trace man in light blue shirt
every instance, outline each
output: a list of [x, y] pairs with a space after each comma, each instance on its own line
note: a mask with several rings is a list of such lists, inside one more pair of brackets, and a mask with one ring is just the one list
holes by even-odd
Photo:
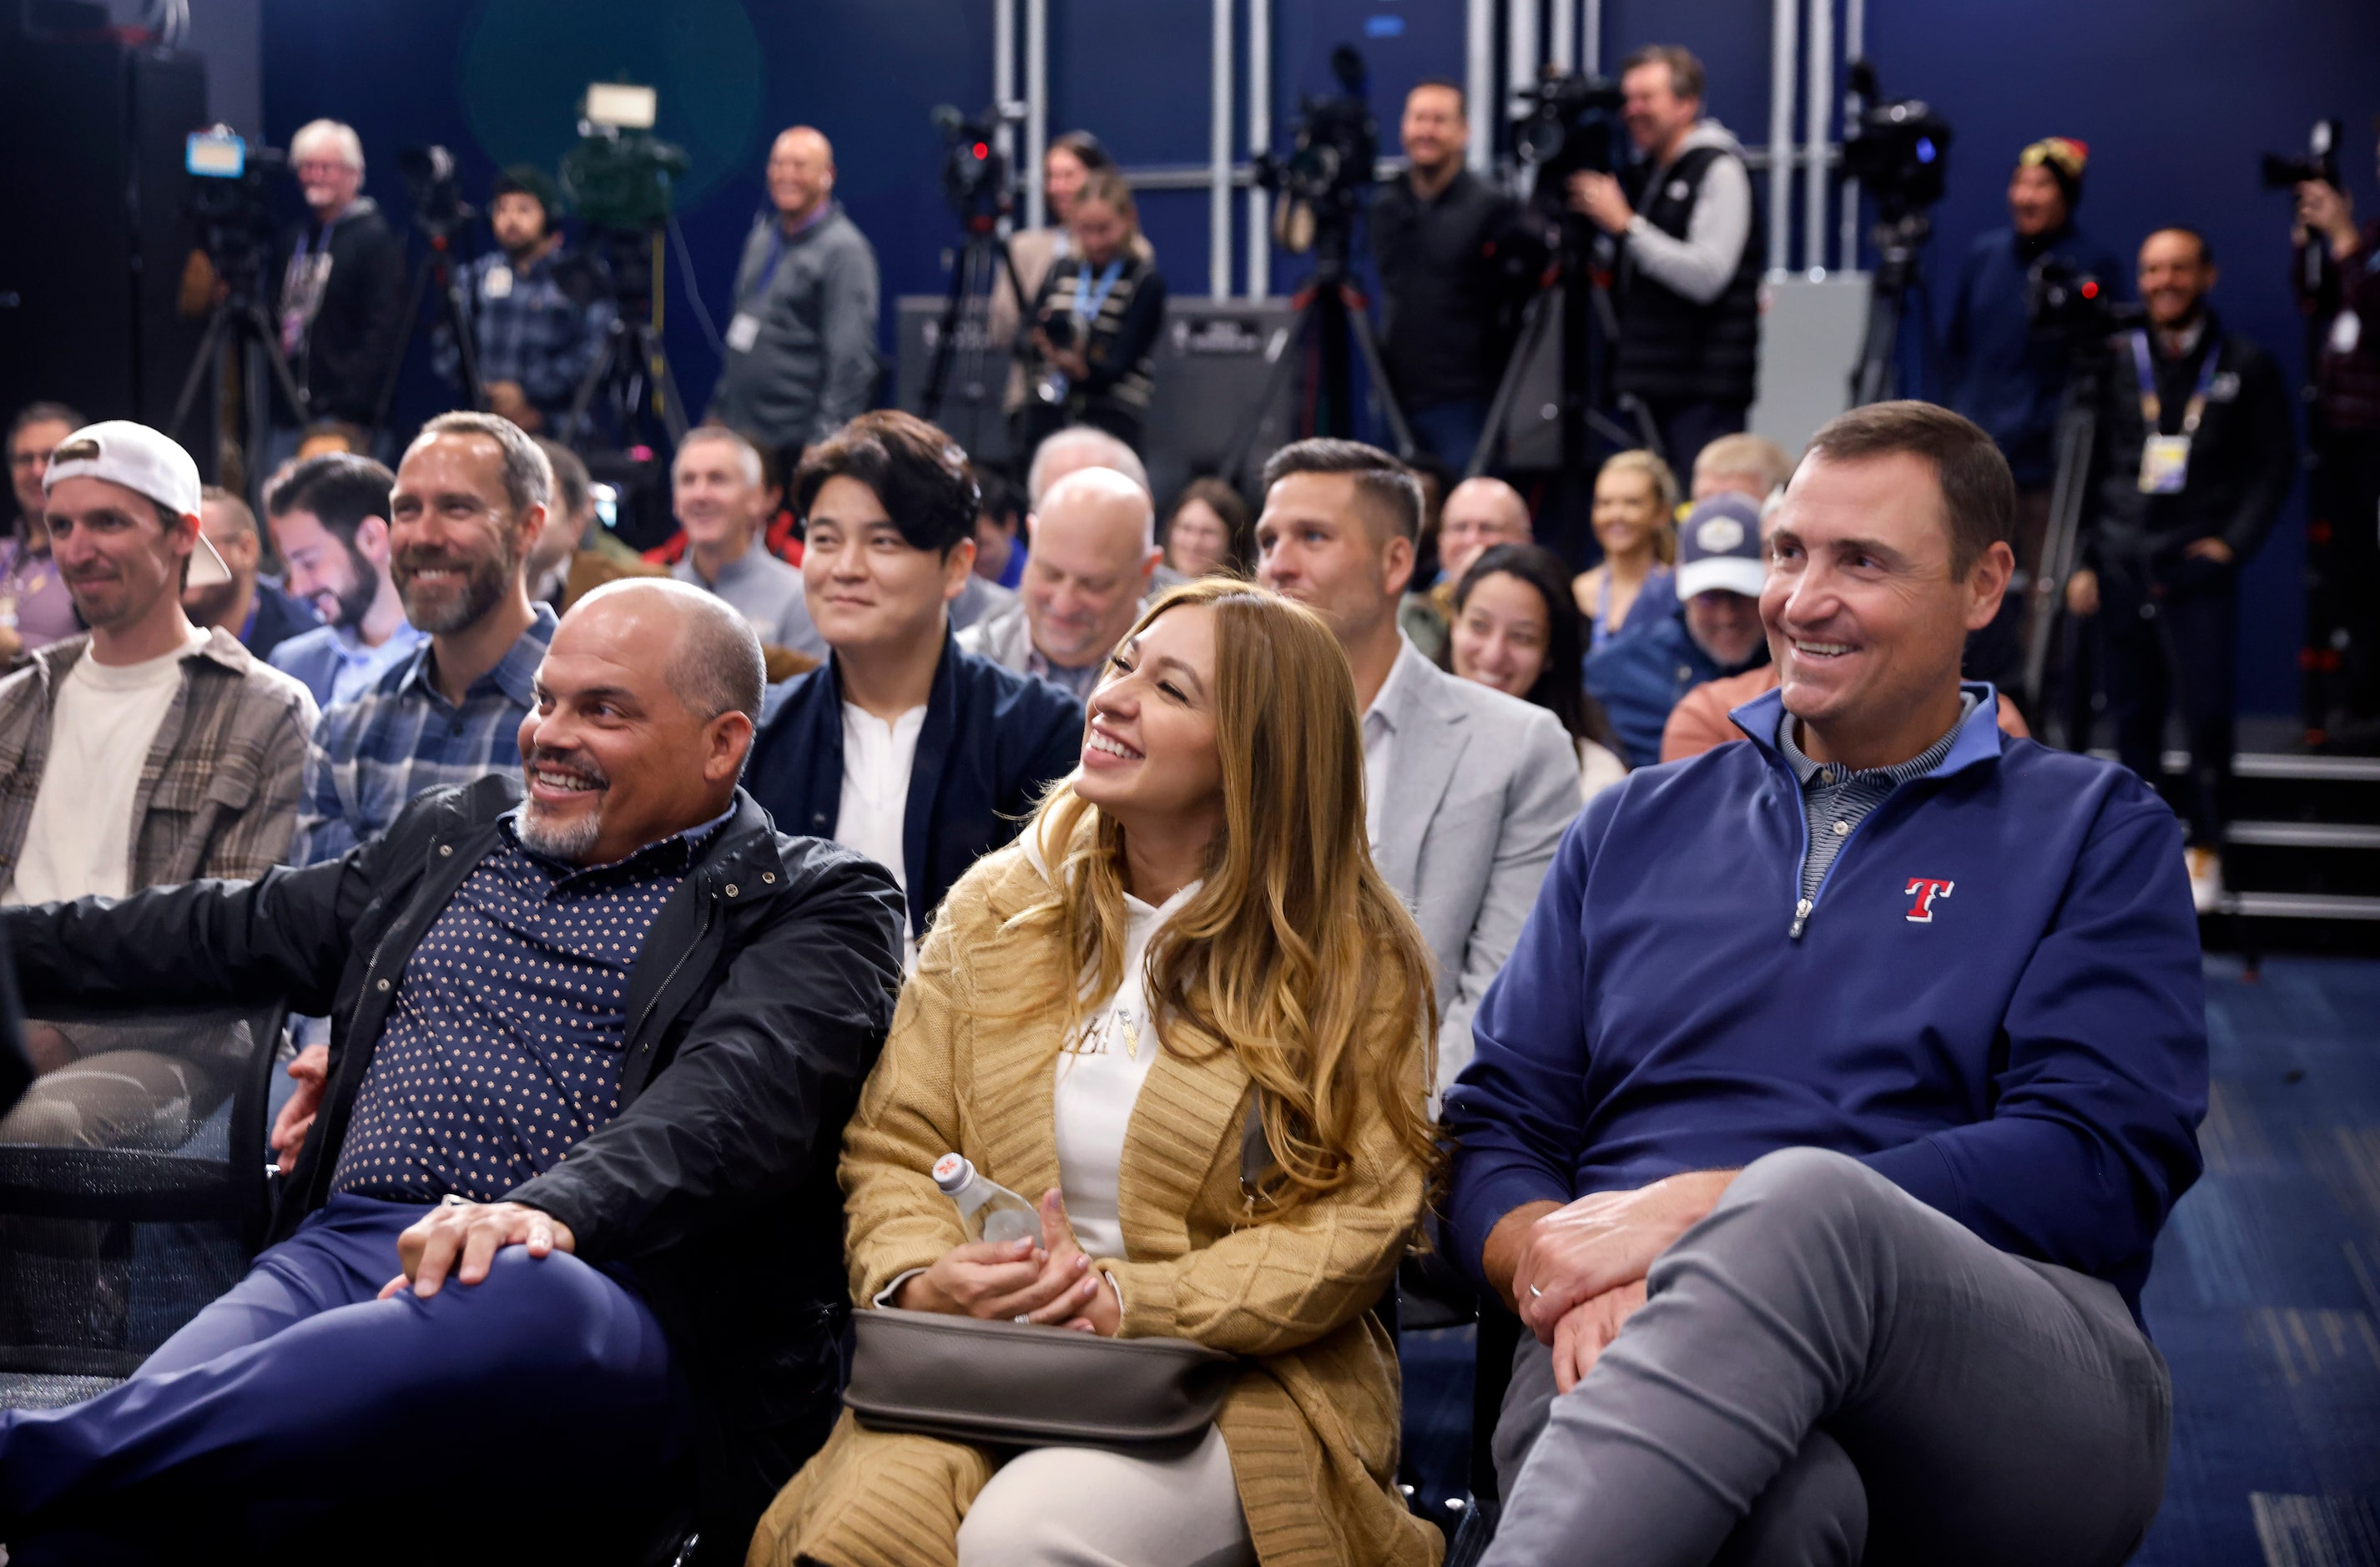
[[382, 464], [360, 456], [337, 452], [301, 462], [267, 493], [267, 513], [277, 550], [288, 565], [286, 590], [311, 604], [325, 624], [276, 645], [268, 662], [306, 685], [322, 709], [357, 698], [429, 638], [406, 617], [404, 603], [392, 577], [388, 515], [394, 475]]
[[726, 427], [704, 426], [689, 431], [681, 443], [673, 467], [673, 508], [686, 535], [688, 550], [672, 569], [674, 577], [718, 595], [746, 617], [766, 648], [788, 649], [823, 661], [829, 650], [808, 613], [801, 572], [770, 553], [760, 538], [764, 471], [759, 452], [744, 436]]

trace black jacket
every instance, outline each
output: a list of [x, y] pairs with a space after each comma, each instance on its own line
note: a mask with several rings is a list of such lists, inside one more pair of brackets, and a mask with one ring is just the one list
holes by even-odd
[[2240, 566], [2261, 545], [2295, 483], [2298, 467], [2289, 387], [2274, 358], [2243, 337], [2227, 333], [2210, 310], [2194, 352], [2178, 361], [2168, 359], [2151, 339], [2163, 434], [2179, 433], [2206, 354], [2219, 344], [2220, 357], [2201, 424], [2192, 441], [2184, 489], [2169, 496], [2143, 494], [2138, 481], [2145, 435], [2134, 356], [2124, 334], [2112, 341], [2112, 359], [2103, 379], [2092, 508], [2086, 534], [2086, 555], [2100, 569], [2130, 564], [2166, 565], [2190, 542], [2221, 537]]
[[[1082, 349], [1088, 375], [1071, 383], [1063, 403], [1044, 415], [1061, 415], [1062, 424], [1087, 423], [1111, 433], [1138, 449], [1154, 388], [1154, 356], [1163, 326], [1167, 285], [1153, 261], [1127, 247], [1117, 276], [1085, 330], [1072, 323], [1078, 285], [1087, 275], [1085, 298], [1098, 297], [1099, 272], [1077, 252], [1060, 258], [1050, 268], [1032, 305], [1031, 324], [1047, 329], [1061, 317], [1069, 324], [1050, 334], [1059, 346]], [[1029, 375], [1038, 383], [1051, 364], [1037, 353]], [[1069, 329], [1075, 333], [1073, 342], [1059, 341]]]
[[[1755, 392], [1759, 337], [1758, 289], [1766, 247], [1756, 199], [1750, 226], [1730, 278], [1718, 297], [1706, 305], [1679, 293], [1635, 266], [1626, 245], [1621, 245], [1613, 300], [1620, 323], [1612, 372], [1615, 391], [1663, 404], [1704, 400], [1742, 407], [1752, 402]], [[1648, 162], [1635, 165], [1621, 177], [1632, 204], [1650, 226], [1674, 238], [1686, 238], [1706, 172], [1718, 160], [1738, 156], [1726, 146], [1691, 143], [1670, 164], [1656, 170]]]
[[1500, 317], [1507, 300], [1502, 260], [1520, 218], [1512, 199], [1463, 169], [1434, 200], [1424, 200], [1402, 176], [1383, 184], [1370, 209], [1370, 241], [1381, 281], [1383, 312], [1381, 356], [1393, 389], [1405, 407], [1419, 409], [1468, 399], [1485, 399], [1494, 388], [1508, 345]]
[[[327, 242], [330, 265], [321, 301], [292, 360], [293, 374], [309, 397], [306, 419], [334, 419], [370, 427], [392, 367], [405, 346], [399, 341], [407, 282], [407, 262], [402, 240], [370, 198], [359, 198], [332, 225]], [[311, 218], [290, 229], [274, 253], [274, 300], [285, 299], [290, 258], [302, 239], [318, 250], [323, 242]]]
[[[947, 890], [982, 856], [1013, 841], [1049, 783], [1072, 773], [1078, 761], [1085, 721], [1081, 705], [1056, 686], [960, 650], [947, 630], [911, 772], [903, 834], [911, 932], [921, 940]], [[774, 818], [818, 837], [831, 837], [838, 825], [844, 774], [843, 700], [838, 662], [832, 657], [822, 667], [797, 677], [755, 742], [745, 785]]]
[[[625, 1266], [663, 1325], [698, 1401], [702, 1534], [746, 1538], [768, 1502], [837, 1417], [840, 1331], [846, 1297], [836, 1163], [843, 1126], [883, 1043], [901, 975], [897, 890], [876, 866], [831, 844], [780, 834], [758, 805], [739, 791], [735, 817], [710, 839], [655, 920], [631, 974], [619, 1113], [551, 1170], [507, 1195], [563, 1219], [586, 1261]], [[327, 1198], [337, 1151], [407, 959], [473, 868], [500, 843], [498, 819], [520, 799], [518, 778], [500, 775], [418, 796], [381, 838], [301, 870], [277, 867], [254, 882], [199, 881], [121, 899], [0, 910], [0, 929], [28, 1003], [70, 997], [94, 1005], [286, 1002], [294, 1012], [332, 1017], [329, 1092], [282, 1198], [275, 1240]]]

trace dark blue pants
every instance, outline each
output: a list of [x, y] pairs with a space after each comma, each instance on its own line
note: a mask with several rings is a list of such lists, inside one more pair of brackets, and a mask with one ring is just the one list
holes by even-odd
[[1469, 464], [1485, 431], [1487, 402], [1475, 397], [1405, 409], [1407, 422], [1422, 453], [1437, 459], [1451, 476], [1459, 476]]
[[257, 1260], [245, 1279], [164, 1343], [128, 1381], [76, 1406], [0, 1415], [0, 1535], [16, 1561], [101, 1559], [97, 1549], [41, 1550], [42, 1537], [155, 1537], [166, 1519], [217, 1544], [299, 1533], [331, 1516], [430, 1523], [443, 1539], [469, 1538], [477, 1512], [497, 1519], [526, 1505], [531, 1514], [643, 1526], [662, 1480], [691, 1442], [689, 1397], [659, 1324], [624, 1279], [561, 1253], [533, 1260], [522, 1247], [504, 1249], [480, 1285], [448, 1284], [431, 1299], [374, 1297], [400, 1268], [395, 1242], [424, 1207], [341, 1195]]

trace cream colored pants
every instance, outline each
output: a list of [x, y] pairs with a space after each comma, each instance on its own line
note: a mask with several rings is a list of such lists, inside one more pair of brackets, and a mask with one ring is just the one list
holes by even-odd
[[1026, 1451], [1002, 1466], [977, 1497], [957, 1534], [959, 1567], [1251, 1567], [1257, 1559], [1240, 1504], [1227, 1449], [1220, 1431], [1210, 1427], [1203, 1439], [1176, 1448], [1133, 1455], [1110, 1449], [1055, 1447]]

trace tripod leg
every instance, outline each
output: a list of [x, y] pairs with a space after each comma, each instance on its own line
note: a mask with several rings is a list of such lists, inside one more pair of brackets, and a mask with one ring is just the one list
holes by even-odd
[[1512, 349], [1487, 411], [1482, 436], [1462, 477], [1465, 480], [1481, 476], [1494, 460], [1504, 454], [1506, 427], [1521, 382], [1542, 340], [1548, 311], [1548, 290], [1541, 289], [1524, 306], [1523, 321]]
[[375, 402], [370, 435], [376, 441], [380, 431], [386, 426], [402, 370], [405, 355], [419, 320], [422, 299], [431, 285], [434, 258], [425, 257], [415, 270], [395, 342], [395, 351]]
[[1352, 285], [1342, 284], [1340, 293], [1353, 334], [1362, 357], [1376, 396], [1387, 421], [1400, 459], [1410, 463], [1417, 450], [1413, 433], [1390, 382], [1368, 316], [1365, 299]]
[[1318, 295], [1301, 298], [1262, 394], [1247, 411], [1227, 452], [1220, 475], [1226, 482], [1241, 487], [1245, 469], [1266, 419], [1302, 365], [1305, 340], [1315, 312]]
[[2027, 589], [2032, 599], [2023, 678], [2025, 705], [2038, 714], [2047, 675], [2048, 654], [2062, 614], [2064, 584], [2074, 567], [2095, 432], [2096, 391], [2091, 378], [2077, 375], [2069, 383], [2068, 405], [2061, 414], [2058, 464], [2053, 484], [2050, 516], [2035, 577]]
[[[260, 307], [251, 302], [246, 308], [244, 325], [259, 346], [273, 379], [302, 426], [310, 412], [307, 396], [297, 382], [272, 322]], [[269, 415], [261, 410], [255, 417], [260, 430], [269, 424]]]
[[684, 440], [689, 426], [681, 397], [659, 334], [650, 327], [641, 329], [656, 399], [664, 428], [674, 447]]
[[588, 414], [596, 393], [611, 374], [621, 347], [626, 328], [615, 314], [608, 325], [604, 338], [575, 393], [559, 437], [565, 445], [575, 448], [585, 431]]
[[212, 312], [192, 362], [177, 397], [166, 427], [166, 432], [178, 438], [211, 370], [220, 383], [225, 337], [231, 316], [229, 306], [220, 305]]
[[441, 253], [436, 263], [438, 294], [447, 327], [456, 345], [460, 371], [469, 407], [476, 410], [488, 407], [488, 398], [474, 333], [471, 329], [468, 301], [450, 260]]
[[968, 284], [968, 267], [977, 254], [976, 240], [970, 236], [957, 257], [953, 259], [951, 282], [943, 308], [921, 398], [921, 415], [931, 422], [939, 419], [957, 346], [957, 335]]

